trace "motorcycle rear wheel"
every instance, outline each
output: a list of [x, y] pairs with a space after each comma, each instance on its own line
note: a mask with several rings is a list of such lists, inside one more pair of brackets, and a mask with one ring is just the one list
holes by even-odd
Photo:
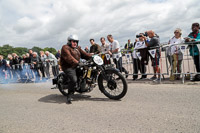
[[58, 84], [58, 88], [61, 93], [65, 96], [69, 95], [68, 94], [68, 89], [63, 89], [60, 84]]

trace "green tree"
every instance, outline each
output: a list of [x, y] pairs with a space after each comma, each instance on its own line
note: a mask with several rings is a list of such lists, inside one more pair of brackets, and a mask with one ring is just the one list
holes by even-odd
[[7, 57], [8, 54], [12, 54], [14, 52], [14, 48], [8, 44], [6, 44], [1, 47], [0, 48], [0, 54], [4, 56], [4, 58], [8, 58]]
[[54, 48], [50, 47], [51, 48], [47, 47], [43, 49], [45, 50], [43, 51], [48, 51], [53, 54], [55, 55], [57, 52], [58, 51]]
[[15, 53], [20, 56], [23, 54], [27, 53], [28, 51], [28, 49], [23, 47], [18, 47], [14, 48], [14, 53]]
[[[24, 47], [17, 47], [13, 48], [15, 47], [8, 45], [10, 44], [6, 44], [2, 46], [0, 46], [0, 55], [3, 55], [5, 59], [6, 57], [7, 59], [7, 55], [10, 54], [15, 53], [20, 56], [23, 54], [27, 53], [28, 51], [28, 49]], [[33, 51], [38, 53], [38, 55], [40, 51], [49, 51], [49, 52], [54, 54], [54, 56], [57, 52], [58, 51], [54, 48], [50, 47], [51, 48], [47, 47], [43, 49], [39, 47], [35, 46], [32, 48]]]
[[40, 51], [43, 51], [43, 49], [39, 47], [34, 46], [32, 49], [33, 51], [38, 53], [39, 55]]

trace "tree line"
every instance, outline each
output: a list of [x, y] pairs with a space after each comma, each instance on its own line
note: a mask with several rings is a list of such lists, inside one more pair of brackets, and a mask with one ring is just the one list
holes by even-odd
[[[16, 53], [16, 54], [20, 56], [26, 53], [28, 53], [28, 50], [30, 49], [23, 47], [14, 47], [8, 44], [4, 44], [6, 45], [0, 46], [0, 55], [3, 55], [6, 60], [8, 54]], [[51, 48], [47, 47], [46, 47], [43, 49], [39, 47], [34, 46], [34, 47], [31, 48], [33, 51], [38, 53], [38, 55], [40, 51], [48, 51], [53, 54], [55, 55], [57, 52], [58, 51], [54, 48], [50, 47]]]

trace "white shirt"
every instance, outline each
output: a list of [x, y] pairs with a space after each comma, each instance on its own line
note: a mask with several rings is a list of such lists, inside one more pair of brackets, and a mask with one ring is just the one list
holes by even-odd
[[40, 55], [41, 61], [45, 61], [47, 57], [45, 54], [41, 56]]
[[57, 58], [51, 53], [50, 52], [48, 56], [46, 56], [46, 60], [48, 60], [53, 61], [52, 67], [53, 66], [57, 66], [58, 65], [57, 60]]
[[133, 58], [137, 59], [138, 58], [136, 54], [136, 50], [146, 48], [145, 42], [143, 41], [137, 41], [134, 47], [133, 56]]
[[113, 50], [118, 49], [118, 52], [114, 53], [112, 53], [112, 58], [115, 59], [118, 55], [118, 57], [122, 57], [122, 55], [120, 51], [120, 46], [118, 41], [116, 40], [115, 40], [110, 44], [109, 49], [109, 50]]
[[174, 37], [170, 39], [169, 42], [169, 48], [170, 48], [172, 49], [168, 51], [168, 55], [172, 55], [176, 53], [178, 53], [178, 52], [180, 49], [178, 45], [173, 45], [176, 44], [180, 44], [184, 42], [184, 39], [182, 37], [177, 39], [178, 38]]
[[109, 44], [105, 43], [104, 46], [102, 43], [101, 48], [101, 52], [104, 53], [108, 51], [109, 51]]

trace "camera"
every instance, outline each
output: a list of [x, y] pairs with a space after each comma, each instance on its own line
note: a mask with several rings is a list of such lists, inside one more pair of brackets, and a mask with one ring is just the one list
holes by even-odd
[[147, 37], [148, 35], [146, 31], [145, 33], [142, 33], [138, 34], [140, 35], [136, 35], [136, 38], [142, 37], [142, 35], [139, 34], [141, 34], [142, 34]]

